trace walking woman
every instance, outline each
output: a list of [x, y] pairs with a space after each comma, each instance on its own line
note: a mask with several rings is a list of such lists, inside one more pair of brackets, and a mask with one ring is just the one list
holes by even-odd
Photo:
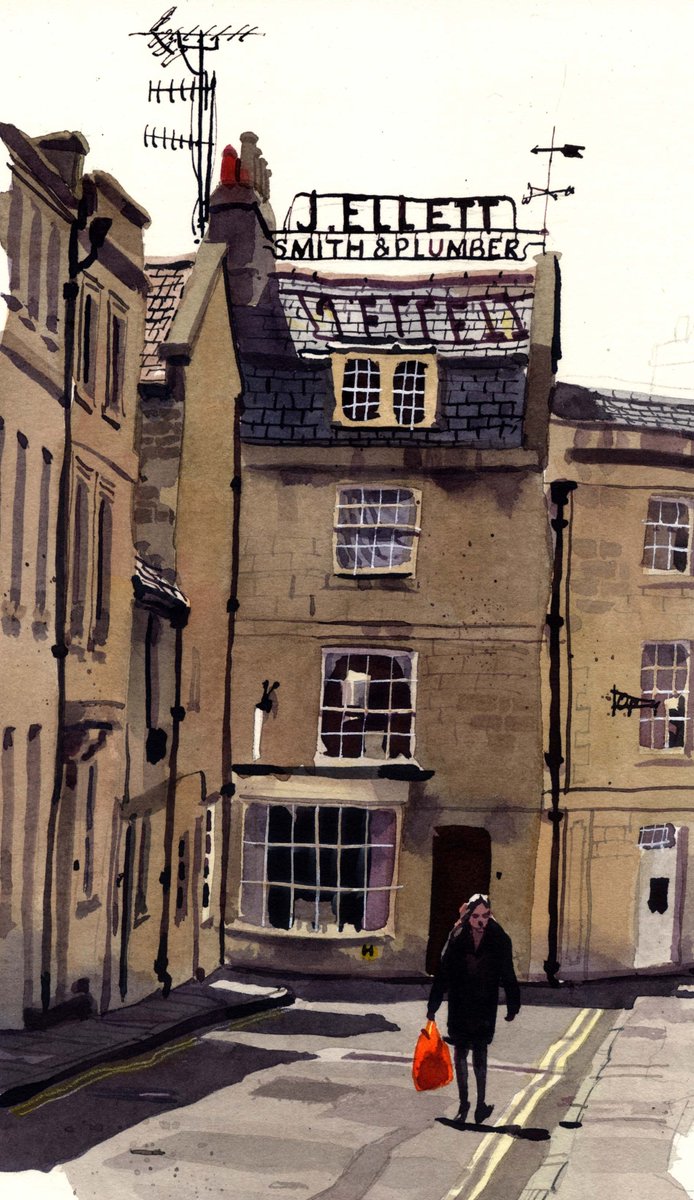
[[467, 1058], [471, 1049], [477, 1092], [475, 1123], [481, 1124], [491, 1115], [494, 1106], [486, 1103], [487, 1053], [495, 1032], [499, 985], [504, 987], [507, 1010], [506, 1021], [512, 1021], [520, 1010], [520, 992], [513, 966], [511, 940], [493, 917], [488, 897], [476, 892], [460, 910], [460, 916], [447, 941], [430, 993], [426, 1019], [433, 1020], [446, 992], [448, 997], [448, 1034], [454, 1048], [454, 1063], [460, 1101], [456, 1121], [465, 1122], [469, 1111]]

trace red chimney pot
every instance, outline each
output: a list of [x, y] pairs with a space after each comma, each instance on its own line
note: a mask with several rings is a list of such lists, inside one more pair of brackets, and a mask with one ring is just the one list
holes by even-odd
[[232, 145], [227, 145], [224, 149], [222, 153], [221, 173], [220, 180], [222, 185], [229, 186], [233, 186], [238, 182], [239, 170], [239, 162], [237, 153]]

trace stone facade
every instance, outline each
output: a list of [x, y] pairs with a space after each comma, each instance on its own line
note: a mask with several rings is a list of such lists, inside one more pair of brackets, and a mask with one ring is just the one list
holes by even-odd
[[[682, 644], [686, 656], [692, 639], [690, 525], [680, 534], [668, 534], [665, 523], [655, 534], [653, 498], [679, 501], [682, 521], [693, 500], [689, 465], [694, 427], [691, 407], [658, 398], [596, 394], [559, 385], [551, 427], [548, 479], [572, 479], [577, 485], [571, 496], [567, 529], [561, 675], [565, 764], [562, 769], [562, 859], [559, 957], [562, 975], [577, 977], [638, 970], [678, 969], [694, 960], [694, 907], [686, 885], [691, 799], [691, 718], [687, 707], [682, 721], [668, 717], [668, 666], [660, 666], [661, 699], [657, 710], [615, 706], [615, 695], [648, 699], [647, 646], [661, 645], [664, 660], [673, 644]], [[537, 872], [534, 971], [541, 976], [548, 879], [549, 825], [543, 822], [543, 839]], [[677, 536], [683, 541], [682, 559], [667, 566], [667, 548], [654, 561], [646, 543]], [[671, 825], [675, 833], [671, 847], [651, 848], [641, 830]], [[668, 879], [665, 913], [649, 907], [651, 879]], [[668, 725], [668, 734], [651, 736], [654, 719]], [[685, 412], [689, 414], [689, 434], [681, 433]], [[654, 947], [652, 934], [660, 920], [663, 924]], [[669, 738], [673, 745], [650, 748]]]
[[[542, 775], [540, 660], [550, 569], [543, 478], [551, 378], [557, 352], [554, 312], [557, 266], [552, 255], [521, 276], [468, 276], [440, 286], [414, 279], [386, 325], [385, 309], [364, 299], [399, 290], [391, 281], [276, 276], [265, 233], [273, 224], [265, 195], [233, 182], [213, 195], [210, 228], [161, 353], [184, 396], [185, 416], [176, 523], [177, 575], [192, 605], [183, 654], [183, 692], [188, 688], [197, 648], [201, 680], [201, 714], [186, 714], [181, 762], [192, 770], [206, 747], [205, 785], [221, 794], [217, 860], [227, 956], [231, 962], [297, 969], [395, 974], [422, 970], [465, 895], [491, 882], [496, 911], [513, 936], [520, 971], [527, 971]], [[345, 572], [336, 560], [341, 495], [394, 489], [417, 507], [416, 569]], [[399, 715], [374, 714], [363, 752], [336, 757], [330, 750], [324, 692], [330, 662], [343, 671], [342, 696], [367, 696], [384, 669], [405, 707]], [[381, 380], [392, 381], [394, 361], [421, 363], [421, 413], [404, 428], [386, 391], [375, 424], [349, 418], [344, 363], [366, 357], [381, 364]], [[331, 298], [338, 315], [327, 341], [314, 338], [316, 305], [300, 319], [296, 296], [302, 289]], [[469, 342], [462, 345], [462, 312], [476, 315]], [[421, 314], [431, 315], [429, 343], [422, 345]], [[362, 900], [352, 877], [362, 861]], [[445, 870], [445, 855], [457, 854], [458, 870]], [[349, 312], [355, 328], [334, 336]]]

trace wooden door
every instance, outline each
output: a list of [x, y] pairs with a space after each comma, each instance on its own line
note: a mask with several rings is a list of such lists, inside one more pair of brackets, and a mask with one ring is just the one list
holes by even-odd
[[439, 963], [441, 953], [451, 928], [458, 918], [460, 906], [475, 892], [489, 893], [491, 871], [491, 837], [486, 829], [457, 825], [435, 827], [432, 846], [432, 879], [429, 936], [426, 959], [426, 971], [433, 975]]

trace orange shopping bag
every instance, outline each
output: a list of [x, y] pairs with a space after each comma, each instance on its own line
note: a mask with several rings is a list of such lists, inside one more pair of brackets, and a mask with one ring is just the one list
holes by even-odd
[[426, 1027], [421, 1030], [415, 1049], [412, 1071], [415, 1088], [419, 1091], [431, 1090], [448, 1085], [453, 1080], [453, 1068], [448, 1047], [441, 1037], [435, 1021], [428, 1021]]

